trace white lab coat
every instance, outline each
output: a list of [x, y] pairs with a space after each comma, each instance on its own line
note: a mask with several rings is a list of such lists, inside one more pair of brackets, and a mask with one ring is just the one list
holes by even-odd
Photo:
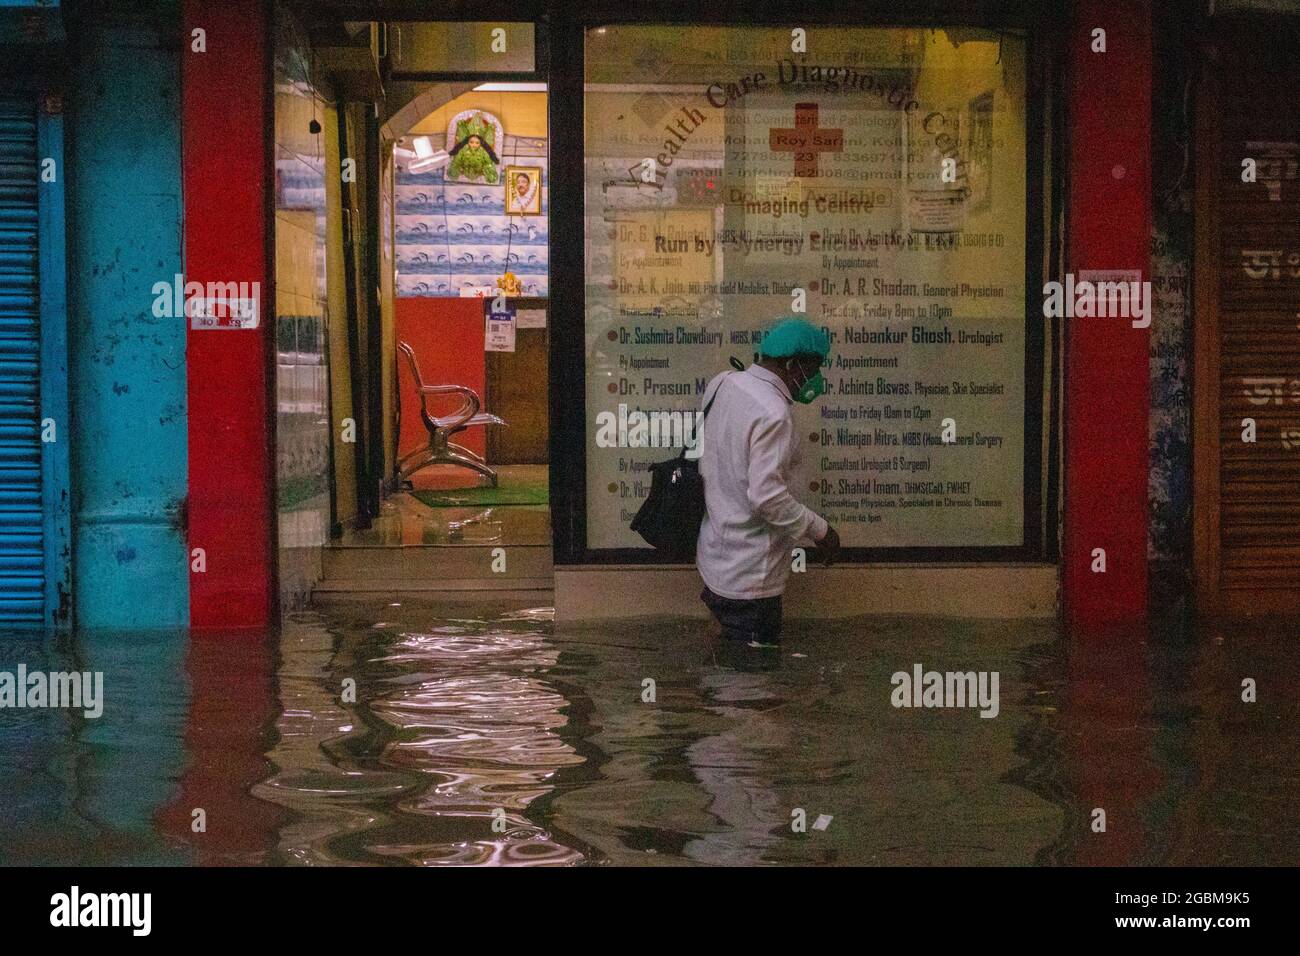
[[801, 541], [810, 543], [826, 535], [827, 521], [796, 500], [788, 489], [789, 475], [799, 457], [789, 391], [778, 376], [755, 364], [743, 372], [723, 373], [711, 380], [703, 396], [702, 409], [717, 395], [702, 426], [700, 468], [704, 481], [707, 512], [697, 543], [697, 566], [704, 583], [718, 596], [735, 599], [756, 599], [782, 594], [790, 571], [792, 548]]

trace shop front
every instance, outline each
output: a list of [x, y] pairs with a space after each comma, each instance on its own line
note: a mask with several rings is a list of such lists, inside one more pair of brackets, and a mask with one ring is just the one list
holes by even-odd
[[551, 405], [565, 480], [553, 483], [558, 620], [664, 612], [704, 614], [694, 568], [665, 566], [628, 525], [650, 488], [649, 465], [672, 455], [696, 426], [704, 384], [733, 361], [753, 362], [765, 327], [782, 315], [803, 314], [831, 337], [824, 396], [795, 414], [801, 449], [791, 489], [840, 531], [845, 561], [827, 571], [810, 551], [791, 554], [790, 614], [812, 617], [881, 613], [1053, 617], [1058, 605], [1059, 431], [1059, 329], [1042, 317], [1039, 291], [1057, 241], [1050, 128], [1058, 30], [1044, 20], [979, 18], [906, 27], [881, 20], [761, 23], [649, 22], [599, 11], [584, 24], [553, 30], [553, 103], [567, 113], [580, 101], [585, 123], [556, 124], [552, 150], [554, 235], [575, 237], [553, 251], [552, 310], [557, 329]]
[[[648, 464], [673, 455], [694, 429], [703, 384], [733, 363], [753, 362], [764, 328], [779, 316], [799, 313], [826, 330], [834, 345], [823, 371], [829, 390], [797, 415], [801, 456], [791, 487], [841, 531], [842, 563], [825, 570], [814, 552], [794, 551], [787, 613], [802, 618], [870, 613], [1054, 618], [1090, 623], [1143, 619], [1147, 610], [1149, 328], [1138, 321], [1044, 314], [1044, 284], [1150, 275], [1151, 5], [967, 3], [812, 12], [798, 18], [731, 6], [706, 11], [684, 4], [590, 4], [580, 13], [545, 5], [438, 10], [439, 17], [482, 27], [489, 61], [492, 13], [536, 25], [535, 74], [547, 93], [545, 185], [548, 480], [555, 609], [560, 623], [648, 614], [704, 614], [693, 567], [665, 563], [629, 529], [649, 486]], [[238, 434], [240, 447], [275, 446], [274, 424], [257, 403], [220, 407], [221, 428], [203, 428], [198, 480], [191, 474], [190, 526], [245, 557], [227, 575], [193, 580], [197, 625], [225, 622], [229, 581], [242, 576], [249, 623], [266, 614], [275, 543], [243, 501], [264, 499], [261, 466], [219, 475], [209, 464], [233, 458], [217, 446]], [[386, 473], [396, 357], [382, 310], [394, 283], [384, 272], [387, 213], [356, 218], [346, 235], [376, 261], [347, 293], [374, 316], [366, 368], [354, 368], [376, 437], [356, 453], [358, 489], [370, 496]], [[264, 141], [266, 74], [223, 71], [189, 57], [186, 141]], [[266, 394], [266, 366], [219, 346], [221, 337], [202, 331], [188, 367], [190, 382], [241, 382], [251, 396]], [[186, 235], [200, 238], [205, 271], [215, 271], [270, 206], [266, 199], [241, 220], [187, 202]], [[303, 22], [413, 21], [431, 14], [416, 3], [294, 4]], [[194, 0], [186, 5], [186, 30], [208, 21], [263, 37], [267, 21]], [[390, 76], [402, 31], [382, 22], [373, 33], [380, 80]], [[424, 83], [519, 82], [518, 66], [472, 74], [422, 73]], [[204, 83], [239, 93], [249, 109], [215, 115], [199, 104]], [[358, 149], [359, 168], [385, 169], [390, 145], [372, 128]], [[266, 330], [224, 332], [272, 353]], [[398, 98], [361, 111], [381, 121], [402, 107]], [[345, 190], [385, 195], [376, 178]], [[333, 462], [354, 454], [333, 435]], [[415, 280], [398, 265], [397, 296]], [[232, 177], [245, 161], [245, 150], [225, 161]], [[230, 259], [228, 271], [247, 273], [258, 264]], [[364, 102], [402, 91], [396, 81]]]

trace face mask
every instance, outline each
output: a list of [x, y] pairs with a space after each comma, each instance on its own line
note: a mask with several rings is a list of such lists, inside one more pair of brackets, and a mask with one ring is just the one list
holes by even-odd
[[810, 404], [814, 401], [823, 393], [824, 379], [819, 368], [816, 373], [805, 378], [797, 393], [792, 397], [801, 404]]

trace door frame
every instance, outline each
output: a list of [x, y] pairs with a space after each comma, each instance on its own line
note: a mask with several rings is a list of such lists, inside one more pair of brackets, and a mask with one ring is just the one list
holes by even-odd
[[67, 257], [64, 183], [65, 177], [63, 103], [61, 92], [42, 92], [37, 103], [37, 153], [39, 158], [54, 160], [55, 182], [38, 181], [38, 281], [40, 340], [39, 388], [41, 420], [52, 419], [57, 429], [55, 442], [41, 442], [42, 522], [44, 558], [44, 618], [46, 625], [65, 629], [73, 624], [72, 579], [72, 535], [70, 477], [71, 414], [68, 369]]
[[1193, 274], [1193, 384], [1192, 432], [1193, 436], [1193, 570], [1195, 611], [1200, 615], [1217, 616], [1225, 611], [1224, 597], [1220, 585], [1220, 441], [1219, 428], [1220, 382], [1218, 273], [1215, 253], [1219, 244], [1219, 227], [1214, 186], [1216, 156], [1220, 147], [1219, 90], [1212, 61], [1202, 56], [1195, 95], [1194, 178], [1194, 208], [1198, 211], [1195, 227]]

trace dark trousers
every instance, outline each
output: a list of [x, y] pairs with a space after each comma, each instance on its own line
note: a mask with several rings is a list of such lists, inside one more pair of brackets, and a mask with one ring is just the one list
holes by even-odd
[[723, 637], [731, 640], [752, 641], [763, 643], [775, 643], [779, 641], [782, 623], [782, 599], [780, 595], [764, 598], [737, 600], [717, 595], [705, 586], [700, 597], [722, 627]]

